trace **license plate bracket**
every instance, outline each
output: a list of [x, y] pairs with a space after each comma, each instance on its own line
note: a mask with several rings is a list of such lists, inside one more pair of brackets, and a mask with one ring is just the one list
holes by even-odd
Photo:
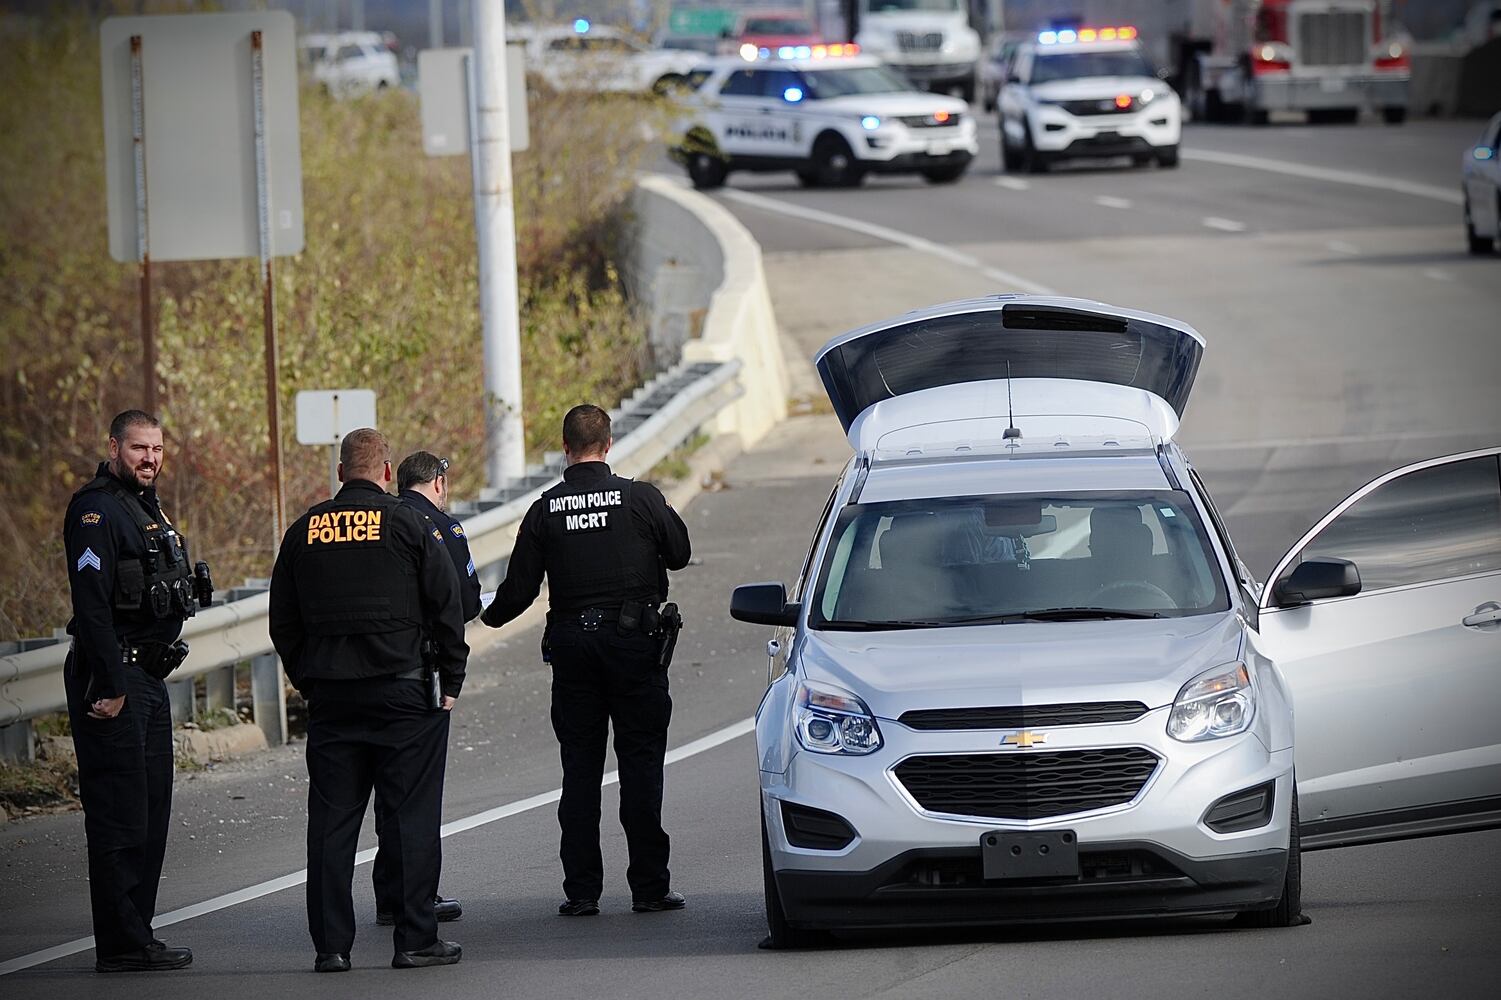
[[1010, 831], [994, 829], [980, 837], [983, 871], [985, 880], [1036, 878], [1077, 878], [1080, 873], [1077, 838], [1073, 830]]

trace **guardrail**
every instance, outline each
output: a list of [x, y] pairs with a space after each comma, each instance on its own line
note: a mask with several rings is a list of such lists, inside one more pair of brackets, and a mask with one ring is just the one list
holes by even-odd
[[[285, 687], [268, 632], [269, 596], [266, 581], [249, 581], [247, 586], [228, 593], [226, 601], [204, 610], [185, 623], [182, 637], [191, 645], [191, 654], [167, 684], [177, 719], [194, 715], [194, 678], [206, 676], [207, 708], [233, 707], [240, 672], [249, 671], [254, 718], [272, 746], [287, 741]], [[611, 416], [619, 434], [611, 454], [613, 468], [628, 476], [646, 472], [743, 394], [737, 379], [739, 361], [716, 363], [683, 363], [649, 381]], [[0, 657], [0, 725], [21, 730], [10, 734], [7, 748], [11, 756], [29, 756], [30, 719], [67, 709], [62, 670], [70, 645], [64, 636], [52, 644]], [[526, 480], [501, 495], [467, 505], [474, 513], [461, 517], [478, 569], [494, 571], [508, 559], [520, 520], [534, 499], [559, 479], [562, 461], [556, 458], [552, 466], [533, 470]]]

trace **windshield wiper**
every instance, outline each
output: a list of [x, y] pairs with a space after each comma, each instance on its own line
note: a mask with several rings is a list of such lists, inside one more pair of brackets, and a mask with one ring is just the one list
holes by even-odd
[[1107, 620], [1114, 619], [1158, 619], [1164, 617], [1161, 613], [1099, 607], [1063, 607], [1014, 613], [980, 615], [958, 618], [947, 618], [942, 620], [942, 624], [1004, 624], [1026, 622]]
[[867, 631], [938, 627], [947, 624], [947, 621], [918, 620], [828, 620], [822, 623], [822, 628], [836, 630]]

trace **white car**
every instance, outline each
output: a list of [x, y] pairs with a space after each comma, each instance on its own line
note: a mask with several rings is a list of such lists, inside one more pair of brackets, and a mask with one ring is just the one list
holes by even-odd
[[1488, 123], [1477, 146], [1465, 153], [1462, 167], [1464, 202], [1464, 219], [1469, 251], [1473, 254], [1491, 253], [1501, 239], [1501, 114], [1496, 114]]
[[1002, 154], [1006, 170], [1044, 172], [1055, 162], [1064, 158], [1129, 156], [1140, 167], [1155, 161], [1165, 168], [1178, 166], [1183, 111], [1177, 93], [1155, 74], [1137, 40], [1134, 27], [1045, 31], [1018, 46], [998, 99]]
[[684, 48], [650, 48], [628, 33], [581, 19], [570, 25], [519, 26], [510, 32], [511, 39], [525, 44], [528, 69], [538, 74], [545, 84], [557, 91], [635, 93], [664, 93], [685, 84], [689, 75], [708, 58], [704, 53]]
[[1000, 295], [923, 309], [833, 339], [815, 361], [855, 453], [833, 489], [796, 584], [754, 583], [734, 590], [732, 616], [777, 628], [768, 645], [770, 683], [756, 715], [767, 919], [773, 947], [811, 944], [828, 929], [1226, 913], [1263, 927], [1300, 923], [1301, 850], [1501, 824], [1501, 447], [1425, 462], [1384, 476], [1342, 503], [1291, 548], [1262, 588], [1246, 570], [1176, 433], [1205, 347], [1201, 335], [1173, 319], [1078, 299]]
[[302, 48], [308, 55], [314, 80], [336, 97], [342, 97], [399, 87], [400, 73], [397, 57], [389, 48], [380, 34], [373, 32], [348, 32], [334, 35], [304, 37]]
[[682, 144], [674, 151], [698, 189], [720, 187], [731, 171], [792, 171], [807, 186], [856, 186], [871, 172], [918, 173], [931, 183], [952, 183], [962, 176], [977, 153], [976, 126], [967, 104], [955, 98], [922, 92], [872, 57], [842, 55], [844, 45], [800, 47], [787, 59], [723, 59], [715, 62], [686, 104], [691, 117], [684, 123]]

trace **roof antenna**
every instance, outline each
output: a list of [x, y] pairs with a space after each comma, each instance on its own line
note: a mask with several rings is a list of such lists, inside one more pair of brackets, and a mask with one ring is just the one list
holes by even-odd
[[1008, 425], [1003, 434], [1003, 442], [1022, 438], [1022, 432], [1015, 426], [1012, 400], [1011, 379], [1011, 363], [1008, 358], [1007, 365], [1008, 420]]

